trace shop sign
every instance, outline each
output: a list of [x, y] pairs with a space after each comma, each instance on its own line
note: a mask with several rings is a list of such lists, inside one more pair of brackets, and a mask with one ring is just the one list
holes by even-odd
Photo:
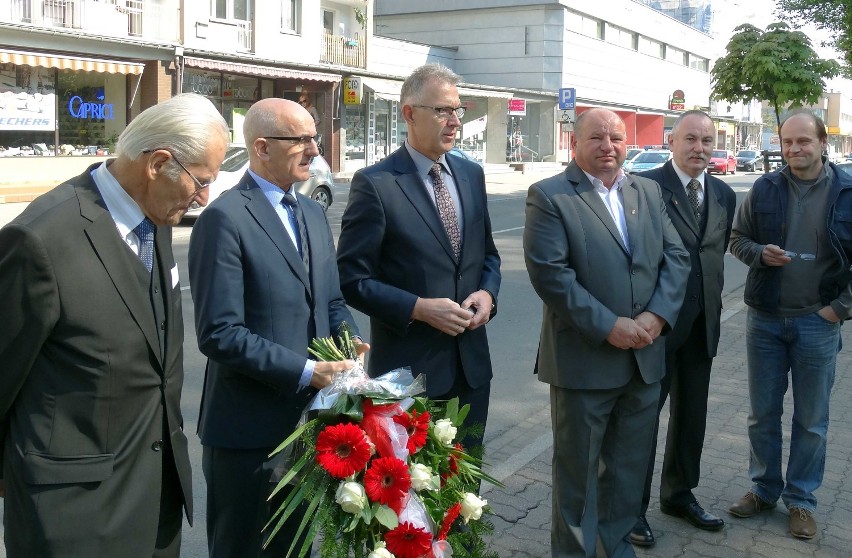
[[0, 93], [0, 130], [39, 131], [52, 131], [56, 129], [55, 94], [44, 94], [6, 91]]
[[356, 76], [351, 76], [343, 79], [343, 100], [345, 105], [358, 105], [362, 103], [363, 91], [363, 84], [361, 78]]
[[73, 117], [79, 119], [94, 119], [111, 120], [114, 118], [113, 113], [113, 104], [107, 103], [84, 102], [81, 97], [75, 95], [70, 98], [68, 105], [69, 114]]
[[508, 114], [516, 116], [526, 116], [526, 99], [519, 99], [513, 98], [508, 100]]
[[685, 93], [681, 90], [675, 90], [672, 94], [670, 98], [669, 105], [669, 110], [685, 110]]

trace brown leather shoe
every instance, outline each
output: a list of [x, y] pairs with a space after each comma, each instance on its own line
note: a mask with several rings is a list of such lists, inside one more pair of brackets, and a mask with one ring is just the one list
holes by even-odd
[[729, 508], [729, 513], [737, 517], [744, 518], [751, 517], [762, 512], [776, 507], [776, 502], [768, 502], [759, 497], [753, 492], [749, 491]]
[[812, 539], [815, 535], [817, 530], [817, 526], [812, 513], [810, 511], [800, 507], [791, 507], [789, 510], [789, 532], [795, 537], [801, 539]]

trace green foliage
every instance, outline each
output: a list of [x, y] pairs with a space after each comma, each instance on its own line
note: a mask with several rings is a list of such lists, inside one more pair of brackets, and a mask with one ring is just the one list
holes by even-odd
[[728, 43], [725, 56], [717, 60], [711, 72], [713, 82], [714, 98], [733, 102], [759, 100], [769, 101], [773, 105], [777, 123], [780, 127], [780, 107], [788, 105], [800, 106], [804, 103], [817, 104], [824, 89], [823, 79], [835, 77], [840, 73], [840, 66], [834, 60], [821, 60], [811, 46], [810, 39], [801, 31], [791, 31], [786, 23], [772, 23], [764, 32], [749, 24], [739, 25]]
[[822, 42], [822, 46], [831, 46], [840, 53], [844, 63], [843, 73], [848, 77], [852, 78], [852, 3], [848, 0], [778, 0], [778, 11], [793, 22], [797, 26], [812, 24], [817, 28], [828, 32], [830, 39]]

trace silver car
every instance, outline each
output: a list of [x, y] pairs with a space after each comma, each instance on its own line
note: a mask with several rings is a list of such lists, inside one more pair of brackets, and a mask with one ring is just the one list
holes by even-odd
[[[309, 197], [318, 203], [326, 210], [332, 204], [334, 192], [336, 188], [331, 170], [328, 164], [322, 156], [317, 156], [312, 159], [310, 166], [310, 176], [308, 180], [294, 184], [298, 192]], [[208, 204], [213, 202], [220, 194], [236, 185], [242, 178], [249, 166], [248, 154], [245, 147], [235, 145], [229, 147], [217, 178], [209, 187]], [[205, 208], [194, 202], [184, 218], [195, 219]]]

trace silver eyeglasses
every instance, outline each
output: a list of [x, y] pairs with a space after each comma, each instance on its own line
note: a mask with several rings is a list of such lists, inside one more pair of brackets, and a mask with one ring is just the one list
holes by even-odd
[[798, 253], [790, 251], [784, 251], [784, 255], [790, 258], [798, 258], [807, 261], [811, 261], [816, 259], [816, 254], [808, 253]]
[[424, 105], [411, 105], [414, 107], [432, 109], [439, 119], [449, 119], [453, 113], [460, 119], [465, 115], [466, 108], [462, 106], [456, 107], [451, 107], [447, 106], [443, 107], [439, 107]]
[[182, 170], [186, 172], [197, 186], [196, 190], [193, 194], [193, 196], [202, 190], [210, 186], [210, 182], [206, 183], [201, 182], [182, 164], [171, 150], [166, 148], [158, 148], [154, 149], [146, 149], [142, 151], [143, 154], [147, 154], [156, 151], [160, 150], [167, 151], [172, 157], [175, 162]]

